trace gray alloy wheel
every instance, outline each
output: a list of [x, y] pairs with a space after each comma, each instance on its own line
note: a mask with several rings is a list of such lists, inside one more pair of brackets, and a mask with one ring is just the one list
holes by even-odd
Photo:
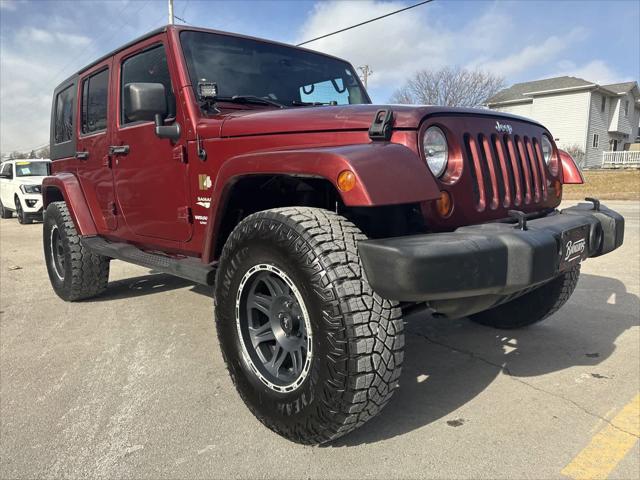
[[269, 388], [278, 392], [292, 391], [304, 382], [309, 371], [312, 357], [312, 338], [308, 312], [298, 288], [285, 272], [272, 265], [266, 264], [259, 264], [250, 269], [241, 280], [236, 299], [236, 324], [239, 337], [242, 341], [243, 355], [258, 378]]

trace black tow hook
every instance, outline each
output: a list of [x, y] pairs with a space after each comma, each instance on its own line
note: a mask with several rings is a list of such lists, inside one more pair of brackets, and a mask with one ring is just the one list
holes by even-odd
[[587, 197], [586, 196], [585, 201], [591, 202], [593, 205], [593, 210], [597, 212], [601, 211], [600, 210], [600, 203], [599, 199], [591, 197]]
[[523, 231], [527, 231], [527, 216], [524, 212], [516, 210], [510, 210], [509, 209], [508, 214], [511, 218], [517, 219], [518, 223], [517, 227], [513, 227], [519, 229]]

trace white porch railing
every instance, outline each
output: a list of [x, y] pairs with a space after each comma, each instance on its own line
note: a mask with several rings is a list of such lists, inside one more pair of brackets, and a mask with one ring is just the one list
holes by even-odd
[[604, 151], [602, 159], [602, 168], [640, 168], [640, 151]]

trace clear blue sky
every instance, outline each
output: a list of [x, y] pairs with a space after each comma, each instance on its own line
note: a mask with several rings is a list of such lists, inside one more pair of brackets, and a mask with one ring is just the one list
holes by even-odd
[[[346, 58], [356, 66], [367, 64], [375, 71], [370, 81], [370, 92], [374, 102], [383, 103], [406, 78], [417, 69], [450, 65], [481, 68], [504, 75], [508, 84], [559, 75], [572, 75], [601, 83], [636, 80], [640, 77], [640, 1], [486, 1], [436, 0], [430, 4], [310, 45], [314, 48]], [[166, 22], [166, 0], [50, 1], [0, 0], [0, 149], [4, 152], [32, 147], [47, 142], [51, 93], [55, 84], [98, 56]], [[227, 1], [175, 0], [175, 13], [192, 24], [294, 43], [409, 5], [415, 1], [266, 1]]]

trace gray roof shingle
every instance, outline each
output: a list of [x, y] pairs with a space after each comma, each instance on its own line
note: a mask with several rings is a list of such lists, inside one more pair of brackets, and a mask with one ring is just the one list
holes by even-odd
[[499, 103], [508, 101], [523, 100], [531, 98], [523, 95], [525, 93], [552, 90], [566, 88], [577, 87], [593, 85], [593, 83], [580, 78], [567, 76], [558, 77], [545, 79], [528, 82], [519, 83], [501, 91], [486, 101], [487, 104]]
[[627, 82], [605, 85], [602, 86], [602, 87], [613, 92], [617, 94], [620, 93], [625, 93], [633, 89], [638, 84], [634, 81]]

